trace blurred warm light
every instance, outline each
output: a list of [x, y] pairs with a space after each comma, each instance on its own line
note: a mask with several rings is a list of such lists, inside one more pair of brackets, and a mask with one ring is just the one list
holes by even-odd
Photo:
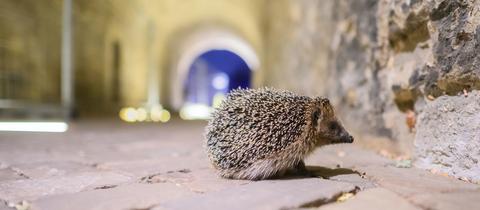
[[150, 110], [150, 118], [152, 121], [157, 122], [161, 121], [162, 116], [163, 112], [163, 111], [162, 107], [158, 106], [154, 107]]
[[216, 93], [213, 98], [213, 102], [212, 105], [214, 108], [218, 108], [221, 104], [225, 97], [226, 96], [222, 93]]
[[167, 110], [162, 110], [161, 114], [160, 121], [166, 123], [164, 122], [168, 122], [170, 120], [171, 116], [170, 112]]
[[180, 110], [180, 117], [185, 120], [207, 119], [209, 119], [212, 111], [212, 108], [207, 105], [203, 104], [185, 104]]
[[68, 128], [68, 127], [67, 123], [63, 122], [0, 122], [0, 131], [16, 131], [37, 132], [65, 132]]
[[140, 122], [146, 121], [148, 116], [148, 114], [145, 108], [140, 108], [136, 109], [136, 120]]
[[129, 122], [142, 122], [149, 121], [158, 122], [162, 122], [164, 123], [169, 121], [171, 117], [171, 115], [169, 111], [165, 109], [160, 105], [151, 108], [143, 107], [136, 108], [132, 107], [126, 107], [121, 109], [119, 113], [119, 117], [124, 121]]
[[127, 108], [122, 108], [119, 114], [119, 115], [121, 119], [127, 122], [135, 122], [137, 118], [137, 110], [135, 108], [131, 107], [125, 107]]

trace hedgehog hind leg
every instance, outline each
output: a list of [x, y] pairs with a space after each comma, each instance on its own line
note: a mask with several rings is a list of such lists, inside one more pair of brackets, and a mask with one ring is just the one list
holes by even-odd
[[228, 178], [238, 179], [259, 180], [274, 178], [280, 177], [286, 174], [288, 170], [292, 170], [294, 166], [296, 161], [281, 160], [273, 159], [265, 159], [261, 160], [258, 160], [248, 167], [231, 173], [223, 173], [222, 176]]
[[236, 174], [242, 179], [256, 180], [260, 180], [272, 178], [273, 178], [277, 176], [280, 176], [284, 174], [286, 170], [284, 168], [278, 167], [278, 163], [276, 165], [274, 160], [261, 160], [252, 164], [252, 165]]

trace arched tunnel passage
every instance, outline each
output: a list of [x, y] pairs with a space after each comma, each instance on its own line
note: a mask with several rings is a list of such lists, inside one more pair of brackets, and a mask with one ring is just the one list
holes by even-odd
[[218, 106], [226, 94], [232, 90], [238, 88], [247, 88], [251, 87], [252, 71], [244, 59], [232, 51], [226, 50], [221, 50], [213, 49], [200, 54], [192, 63], [189, 68], [183, 88], [184, 104], [181, 109], [181, 113], [182, 118], [191, 119], [204, 118], [208, 118], [210, 107], [214, 107]]

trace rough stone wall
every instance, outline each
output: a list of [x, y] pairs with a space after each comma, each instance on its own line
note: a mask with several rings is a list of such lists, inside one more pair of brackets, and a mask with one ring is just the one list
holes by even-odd
[[60, 43], [61, 21], [61, 0], [54, 0], [46, 2], [22, 0], [5, 0], [0, 3], [0, 99], [11, 99], [34, 103], [59, 103], [60, 99], [60, 89], [58, 81], [60, 74]]
[[[157, 19], [146, 5], [146, 1], [108, 0], [99, 0], [94, 4], [84, 1], [74, 1], [74, 47], [75, 89], [76, 109], [83, 115], [115, 115], [122, 105], [138, 106], [146, 101], [147, 79], [147, 71], [151, 56], [146, 46], [155, 44], [149, 41], [149, 23]], [[153, 8], [158, 7], [158, 1], [152, 1], [149, 5]], [[118, 52], [113, 51], [116, 44]], [[113, 87], [116, 81], [118, 87]], [[116, 71], [114, 65], [118, 65]], [[118, 55], [117, 59], [114, 54]]]
[[[324, 1], [304, 0], [288, 2], [294, 7], [278, 8], [277, 14], [295, 13], [293, 8], [297, 7], [301, 9], [298, 23], [275, 18], [271, 20], [268, 35], [271, 45], [279, 45], [267, 52], [271, 58], [269, 65], [277, 74], [269, 84], [273, 86], [288, 88], [308, 94], [320, 93], [329, 96], [337, 105], [337, 109], [346, 125], [364, 140], [364, 144], [390, 147], [393, 152], [425, 158], [434, 155], [426, 150], [444, 137], [426, 132], [419, 136], [419, 129], [427, 129], [447, 123], [439, 120], [438, 124], [416, 119], [445, 102], [436, 100], [441, 96], [447, 98], [479, 89], [480, 73], [479, 63], [480, 37], [480, 0], [388, 0]], [[313, 33], [304, 33], [299, 36], [292, 36], [290, 30], [302, 31], [302, 26], [309, 22], [308, 13], [318, 17], [327, 14], [327, 21], [318, 19], [314, 21], [315, 29]], [[451, 133], [458, 144], [480, 140], [468, 138], [480, 133], [478, 127], [461, 131], [464, 133]], [[468, 169], [457, 160], [440, 166], [439, 170], [455, 174], [459, 168]], [[326, 64], [314, 65], [309, 61], [316, 60], [326, 60]], [[432, 164], [416, 164], [425, 168], [433, 168]], [[295, 78], [295, 82], [285, 83], [285, 78]], [[301, 43], [309, 43], [311, 47], [302, 47]], [[465, 150], [459, 150], [462, 155], [467, 155]], [[414, 147], [413, 141], [422, 141]], [[435, 107], [430, 103], [439, 103]], [[453, 123], [462, 123], [457, 121], [449, 121]], [[288, 34], [277, 37], [277, 34]], [[327, 47], [323, 43], [330, 43]]]
[[287, 89], [298, 92], [302, 92], [313, 95], [318, 94], [323, 94], [327, 88], [324, 84], [327, 82], [329, 59], [329, 50], [334, 25], [333, 18], [333, 9], [334, 1], [320, 1], [302, 0], [298, 1], [282, 0], [269, 0], [266, 9], [265, 45], [267, 50], [266, 55], [265, 68], [268, 78], [265, 85]]

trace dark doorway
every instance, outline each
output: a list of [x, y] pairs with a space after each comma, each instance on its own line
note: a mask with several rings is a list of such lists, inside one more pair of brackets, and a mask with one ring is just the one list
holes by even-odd
[[185, 104], [199, 104], [211, 106], [215, 106], [215, 98], [223, 96], [233, 89], [239, 88], [249, 88], [251, 84], [251, 70], [243, 59], [233, 52], [226, 50], [210, 50], [198, 56], [190, 67], [186, 82], [184, 85]]

